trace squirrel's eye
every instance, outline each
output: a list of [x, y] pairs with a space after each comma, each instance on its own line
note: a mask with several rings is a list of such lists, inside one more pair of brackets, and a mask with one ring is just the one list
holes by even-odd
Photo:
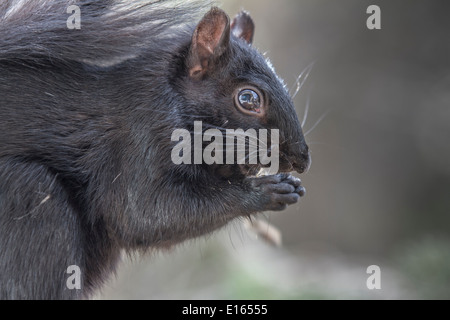
[[257, 113], [261, 113], [261, 99], [258, 93], [253, 90], [249, 89], [245, 89], [241, 91], [240, 91], [237, 98], [238, 102], [240, 106], [241, 107], [246, 110]]

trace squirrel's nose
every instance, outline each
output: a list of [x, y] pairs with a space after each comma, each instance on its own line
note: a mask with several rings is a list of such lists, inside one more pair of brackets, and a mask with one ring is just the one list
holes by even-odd
[[296, 157], [295, 159], [291, 159], [291, 163], [293, 167], [295, 170], [296, 171], [301, 174], [301, 173], [308, 172], [310, 168], [311, 164], [311, 157], [310, 152], [306, 152], [305, 154], [302, 153], [300, 157]]

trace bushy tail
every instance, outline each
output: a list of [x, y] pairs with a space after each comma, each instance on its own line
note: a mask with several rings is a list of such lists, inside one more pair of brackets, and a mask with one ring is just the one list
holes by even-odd
[[[180, 1], [169, 0], [165, 1], [132, 0], [0, 0], [0, 61], [22, 59], [56, 59], [86, 61], [107, 61], [129, 56], [134, 56], [151, 43], [162, 37], [170, 37], [175, 28], [181, 28], [187, 24], [195, 22], [208, 6], [208, 2], [198, 0]], [[70, 5], [77, 5], [81, 12], [81, 29], [68, 29], [67, 21], [71, 14], [66, 11]]]

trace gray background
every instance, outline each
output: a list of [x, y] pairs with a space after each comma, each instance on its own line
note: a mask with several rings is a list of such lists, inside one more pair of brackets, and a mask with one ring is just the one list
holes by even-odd
[[[175, 298], [287, 299], [320, 298], [343, 299], [354, 298], [450, 298], [450, 244], [449, 240], [450, 208], [450, 51], [450, 1], [283, 0], [245, 0], [241, 1], [223, 1], [222, 7], [232, 16], [242, 8], [251, 12], [256, 24], [255, 46], [267, 53], [280, 76], [292, 87], [299, 72], [315, 61], [307, 82], [295, 99], [298, 115], [302, 119], [308, 99], [311, 105], [304, 130], [308, 131], [321, 116], [327, 115], [306, 138], [312, 150], [311, 171], [301, 177], [308, 194], [300, 203], [281, 213], [268, 213], [263, 215], [283, 232], [284, 246], [277, 250], [248, 234], [238, 222], [211, 236], [181, 245], [170, 252], [150, 254], [146, 257], [125, 257], [117, 275], [96, 298], [137, 298], [142, 299]], [[374, 3], [381, 7], [382, 29], [371, 31], [366, 28], [366, 8]], [[370, 291], [366, 286], [366, 268], [373, 264], [381, 266], [382, 289]]]

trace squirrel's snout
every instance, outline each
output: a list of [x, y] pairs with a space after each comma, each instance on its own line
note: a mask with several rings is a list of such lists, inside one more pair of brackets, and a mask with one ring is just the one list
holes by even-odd
[[301, 154], [303, 155], [299, 158], [301, 159], [297, 158], [295, 160], [291, 162], [294, 170], [301, 174], [309, 171], [311, 164], [311, 156], [309, 151], [305, 154]]
[[308, 171], [310, 167], [311, 163], [311, 156], [308, 147], [302, 149], [290, 155], [287, 159], [287, 160], [290, 164], [292, 166], [292, 170], [294, 170], [300, 174]]

